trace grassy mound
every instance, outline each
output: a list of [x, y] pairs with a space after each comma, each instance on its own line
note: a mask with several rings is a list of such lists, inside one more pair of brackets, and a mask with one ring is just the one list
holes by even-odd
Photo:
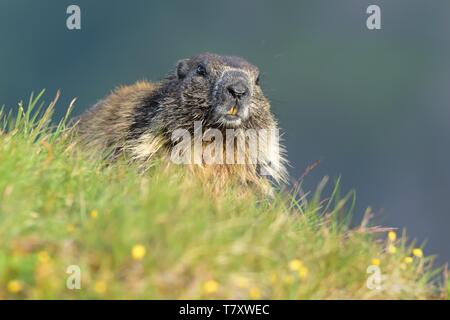
[[444, 290], [433, 281], [440, 276], [439, 271], [431, 267], [431, 258], [423, 256], [422, 250], [409, 245], [405, 238], [390, 232], [388, 238], [381, 228], [370, 228], [365, 219], [360, 227], [351, 229], [346, 221], [352, 206], [353, 195], [340, 198], [337, 185], [329, 198], [321, 198], [322, 184], [315, 193], [289, 195], [279, 192], [275, 199], [263, 200], [232, 186], [218, 194], [214, 194], [182, 168], [166, 170], [157, 163], [144, 176], [123, 162], [107, 165], [91, 160], [71, 142], [63, 121], [55, 127], [48, 126], [56, 100], [47, 107], [38, 103], [42, 94], [31, 98], [26, 109], [20, 105], [16, 116], [0, 115], [0, 298], [84, 298], [135, 298], [162, 299], [171, 298], [304, 299], [437, 298], [445, 296]]

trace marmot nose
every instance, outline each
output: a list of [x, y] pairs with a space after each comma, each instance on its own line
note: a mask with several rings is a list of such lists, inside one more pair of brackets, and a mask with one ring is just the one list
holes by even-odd
[[248, 90], [244, 83], [240, 82], [237, 83], [233, 84], [232, 84], [228, 86], [227, 87], [228, 92], [236, 99], [240, 99], [247, 94]]

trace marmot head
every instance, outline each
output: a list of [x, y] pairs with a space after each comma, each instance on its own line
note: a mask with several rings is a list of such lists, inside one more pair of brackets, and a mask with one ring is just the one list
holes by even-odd
[[221, 128], [261, 128], [270, 127], [274, 124], [270, 110], [270, 106], [259, 85], [259, 69], [242, 58], [231, 56], [224, 56], [208, 53], [204, 53], [178, 62], [175, 73], [171, 77], [174, 82], [178, 103], [184, 108], [183, 112], [191, 112], [190, 119], [203, 122], [206, 126]]

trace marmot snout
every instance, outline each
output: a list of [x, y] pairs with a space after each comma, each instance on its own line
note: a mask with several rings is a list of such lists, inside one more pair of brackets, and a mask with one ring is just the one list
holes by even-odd
[[[179, 61], [174, 71], [159, 83], [139, 82], [130, 86], [120, 87], [104, 99], [99, 102], [81, 116], [78, 126], [79, 136], [83, 144], [100, 152], [110, 151], [113, 156], [123, 153], [129, 154], [131, 158], [145, 165], [155, 156], [170, 157], [176, 143], [172, 135], [177, 130], [184, 129], [194, 135], [195, 124], [201, 124], [203, 131], [214, 130], [221, 133], [223, 141], [228, 141], [227, 136], [233, 135], [232, 140], [238, 143], [231, 148], [251, 150], [256, 140], [248, 140], [250, 131], [250, 136], [259, 130], [277, 130], [277, 124], [270, 110], [270, 105], [259, 84], [259, 69], [242, 58], [205, 53]], [[280, 182], [286, 179], [285, 161], [282, 155], [283, 149], [280, 144], [273, 148], [258, 152], [257, 163], [235, 164], [213, 164], [213, 171], [217, 176], [238, 175], [244, 180], [257, 181], [261, 179], [261, 171], [268, 173], [275, 181]], [[204, 162], [199, 167], [210, 169]], [[227, 143], [224, 143], [223, 153], [226, 153]], [[275, 141], [269, 143], [279, 143]]]

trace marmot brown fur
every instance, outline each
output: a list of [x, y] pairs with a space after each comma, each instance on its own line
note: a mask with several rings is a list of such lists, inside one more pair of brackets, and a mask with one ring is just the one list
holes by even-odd
[[[263, 129], [270, 130], [277, 129], [277, 124], [270, 110], [270, 105], [259, 84], [259, 72], [257, 68], [242, 58], [205, 53], [178, 62], [176, 69], [159, 83], [139, 82], [133, 85], [120, 87], [83, 114], [80, 118], [76, 128], [81, 142], [90, 149], [102, 153], [108, 152], [113, 158], [124, 153], [145, 167], [153, 157], [166, 157], [170, 162], [170, 156], [176, 145], [173, 134], [176, 130], [185, 129], [193, 135], [195, 123], [201, 124], [203, 132], [213, 129], [222, 133], [224, 142], [232, 130], [234, 136], [230, 141], [241, 141], [232, 148], [240, 148], [239, 143], [245, 144], [247, 152], [252, 147], [247, 140], [237, 139], [247, 133]], [[226, 182], [229, 177], [236, 177], [242, 181], [259, 184], [268, 180], [261, 177], [269, 175], [277, 182], [284, 182], [287, 177], [282, 145], [278, 147], [266, 149], [258, 153], [257, 163], [233, 164], [206, 164], [202, 161], [194, 165], [198, 170], [212, 173], [213, 178]], [[193, 147], [194, 141], [184, 148], [182, 153]], [[263, 141], [273, 144], [279, 142], [266, 140]], [[225, 155], [227, 145], [225, 142], [223, 150]]]

